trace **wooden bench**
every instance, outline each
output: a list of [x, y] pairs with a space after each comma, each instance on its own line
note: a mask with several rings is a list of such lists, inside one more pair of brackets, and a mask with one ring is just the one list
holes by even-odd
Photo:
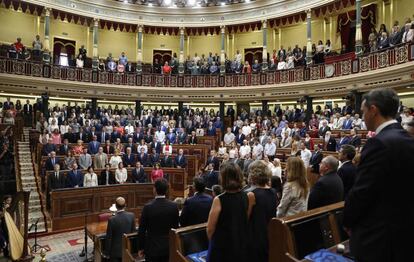
[[342, 220], [344, 201], [330, 205], [315, 209], [292, 216], [281, 218], [273, 218], [269, 223], [268, 229], [269, 243], [269, 262], [287, 262], [294, 261], [287, 254], [298, 260], [302, 260], [305, 256], [323, 248], [329, 248], [348, 239], [347, 235], [342, 228]]
[[128, 234], [124, 234], [122, 240], [122, 262], [133, 262], [137, 260], [138, 258], [138, 232]]
[[206, 230], [206, 223], [194, 225], [177, 229], [171, 229], [169, 236], [169, 253], [170, 261], [179, 262], [186, 262], [189, 261], [184, 258], [190, 254], [200, 252], [208, 249], [208, 245], [209, 243]]

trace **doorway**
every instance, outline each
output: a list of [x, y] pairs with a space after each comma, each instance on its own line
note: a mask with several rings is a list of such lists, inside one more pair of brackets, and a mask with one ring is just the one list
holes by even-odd
[[59, 64], [59, 57], [62, 50], [62, 49], [66, 49], [66, 52], [68, 56], [69, 64], [71, 66], [75, 66], [75, 61], [76, 45], [76, 41], [64, 39], [59, 38], [55, 37], [54, 40], [53, 48], [53, 52], [54, 64]]
[[168, 61], [170, 63], [172, 56], [172, 51], [170, 50], [153, 50], [153, 61], [154, 63], [155, 59], [158, 59], [159, 63], [163, 65], [165, 61]]

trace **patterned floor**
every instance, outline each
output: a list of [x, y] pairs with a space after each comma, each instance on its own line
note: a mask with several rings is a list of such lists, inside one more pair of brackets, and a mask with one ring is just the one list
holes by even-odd
[[[52, 235], [38, 238], [38, 244], [39, 244], [47, 249], [46, 260], [49, 262], [79, 262], [84, 261], [85, 257], [80, 257], [79, 255], [83, 249], [84, 243], [84, 230], [77, 230], [79, 231], [74, 231], [60, 234], [56, 235]], [[91, 239], [88, 239], [88, 257], [90, 257], [93, 249], [93, 243]], [[41, 258], [39, 254], [35, 254], [35, 262], [39, 262]], [[29, 239], [30, 246], [34, 245], [34, 239]]]

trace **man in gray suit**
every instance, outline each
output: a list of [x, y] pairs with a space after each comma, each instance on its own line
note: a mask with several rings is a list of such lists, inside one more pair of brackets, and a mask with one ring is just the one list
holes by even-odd
[[83, 154], [80, 154], [79, 159], [79, 165], [82, 169], [86, 169], [92, 165], [92, 160], [91, 155], [87, 153], [88, 149], [86, 148], [83, 149]]
[[103, 147], [99, 147], [98, 153], [94, 156], [94, 168], [97, 169], [101, 169], [105, 168], [105, 166], [108, 161], [107, 154], [106, 155], [103, 151]]
[[123, 197], [117, 197], [116, 202], [117, 214], [109, 219], [108, 222], [106, 236], [106, 243], [105, 250], [111, 262], [122, 262], [122, 235], [130, 233], [135, 232], [136, 229], [135, 224], [135, 217], [134, 213], [128, 212], [125, 211], [126, 202]]

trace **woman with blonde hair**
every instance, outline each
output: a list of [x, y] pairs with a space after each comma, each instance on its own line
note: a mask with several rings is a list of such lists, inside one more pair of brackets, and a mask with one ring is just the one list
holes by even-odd
[[307, 210], [307, 202], [309, 194], [309, 187], [308, 182], [306, 176], [306, 169], [302, 160], [298, 157], [288, 157], [285, 173], [287, 180], [283, 187], [283, 192], [281, 201], [277, 209], [277, 217], [281, 217], [288, 216], [296, 214], [303, 212]]
[[120, 162], [121, 164], [122, 160], [122, 159], [119, 154], [120, 154], [120, 151], [119, 150], [115, 150], [115, 154], [110, 158], [109, 163], [110, 164], [112, 168], [117, 168]]

